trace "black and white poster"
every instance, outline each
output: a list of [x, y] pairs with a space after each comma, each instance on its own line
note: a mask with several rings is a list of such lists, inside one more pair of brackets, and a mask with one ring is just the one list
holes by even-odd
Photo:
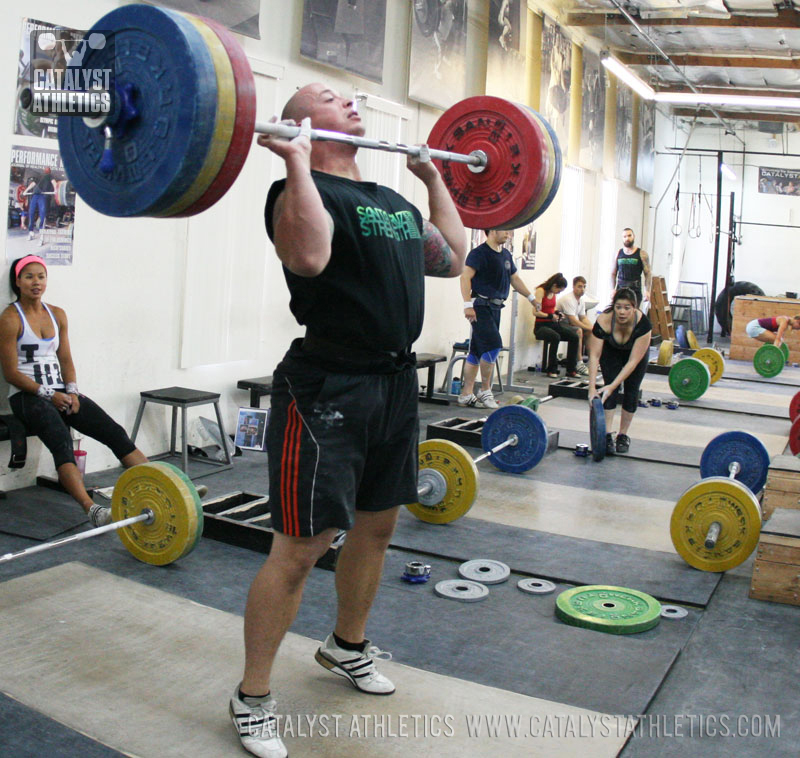
[[654, 184], [654, 170], [655, 120], [655, 102], [642, 100], [640, 103], [639, 128], [637, 149], [636, 186], [644, 192], [652, 193]]
[[[228, 27], [231, 31], [260, 40], [259, 19], [260, 0], [159, 0], [150, 3], [156, 5], [163, 6], [209, 18]], [[288, 12], [281, 17], [272, 19], [272, 22], [288, 28], [291, 21]], [[292, 6], [286, 2], [287, 9]]]
[[536, 257], [536, 233], [533, 222], [525, 228], [522, 241], [521, 269], [529, 270], [535, 269]]
[[489, 0], [489, 31], [487, 61], [486, 94], [494, 95], [517, 102], [523, 102], [527, 100], [525, 89], [525, 72], [526, 66], [524, 49], [526, 32], [527, 5], [525, 0]]
[[618, 82], [616, 101], [615, 167], [615, 174], [616, 178], [629, 183], [631, 179], [632, 157], [633, 113], [633, 93], [628, 87]]
[[8, 202], [8, 227], [6, 245], [6, 260], [11, 261], [26, 255], [33, 254], [40, 256], [50, 265], [69, 265], [72, 261], [72, 248], [75, 204], [75, 194], [65, 174], [59, 151], [55, 149], [14, 145], [11, 150], [11, 157]]
[[570, 97], [572, 57], [572, 44], [559, 25], [545, 16], [542, 34], [541, 82], [540, 111], [553, 128], [561, 144], [562, 151], [566, 152], [568, 146], [570, 117]]
[[301, 38], [301, 55], [321, 63], [349, 71], [377, 83], [382, 83], [386, 16], [386, 0], [372, 0], [368, 2], [355, 2], [351, 0], [305, 0]]
[[800, 196], [800, 170], [796, 170], [777, 168], [759, 167], [758, 193]]
[[409, 68], [409, 98], [436, 108], [445, 109], [466, 98], [466, 46], [468, 11], [467, 0], [413, 0], [411, 46]]
[[584, 48], [583, 54], [582, 102], [581, 125], [581, 137], [579, 159], [580, 165], [587, 170], [602, 171], [604, 149], [606, 94], [607, 79], [605, 69], [601, 64], [599, 56], [595, 53]]

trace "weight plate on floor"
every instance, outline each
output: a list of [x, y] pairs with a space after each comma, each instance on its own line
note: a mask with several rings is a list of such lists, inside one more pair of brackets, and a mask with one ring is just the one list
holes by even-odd
[[669, 371], [668, 382], [671, 390], [679, 399], [691, 401], [696, 400], [702, 396], [710, 385], [711, 381], [709, 370], [705, 363], [695, 358], [689, 357], [678, 361]]
[[111, 503], [112, 520], [118, 521], [138, 515], [147, 508], [154, 513], [153, 523], [140, 522], [116, 530], [126, 549], [138, 560], [154, 565], [166, 565], [188, 554], [196, 544], [203, 529], [203, 516], [202, 505], [193, 486], [169, 464], [150, 462], [131, 467], [122, 473], [114, 487]]
[[486, 559], [475, 559], [463, 563], [459, 566], [458, 573], [462, 578], [487, 584], [498, 584], [507, 581], [510, 576], [510, 568], [505, 564], [499, 561]]
[[406, 506], [417, 518], [429, 523], [446, 523], [456, 520], [469, 511], [478, 494], [478, 473], [477, 468], [470, 455], [461, 446], [447, 440], [433, 439], [422, 442], [419, 446], [418, 460], [420, 470], [430, 468], [435, 470], [444, 477], [446, 484], [446, 494], [443, 500], [434, 505], [426, 506], [420, 503], [413, 503]]
[[460, 602], [471, 603], [480, 601], [488, 597], [489, 589], [484, 584], [464, 579], [453, 579], [438, 582], [434, 587], [434, 592], [438, 595], [445, 598], [456, 600]]
[[800, 416], [792, 422], [789, 435], [789, 446], [792, 454], [796, 456], [800, 455], [800, 422], [797, 421]]
[[789, 362], [789, 356], [790, 352], [788, 346], [786, 342], [782, 342], [782, 343], [779, 349], [781, 350], [784, 356], [785, 362]]
[[676, 329], [676, 341], [679, 347], [688, 348], [689, 346], [687, 339], [686, 330], [683, 325], [679, 325]]
[[533, 577], [529, 577], [521, 580], [517, 583], [517, 587], [522, 591], [528, 594], [549, 594], [555, 591], [556, 585], [552, 582], [546, 580]]
[[[723, 477], [710, 477], [692, 486], [683, 493], [673, 510], [670, 523], [670, 535], [676, 551], [691, 566], [704, 571], [721, 572], [736, 567], [749, 557], [759, 540], [762, 519], [760, 505], [751, 491], [743, 483]], [[719, 538], [713, 548], [706, 548], [705, 542], [709, 527], [716, 521], [721, 527]]]
[[525, 399], [519, 404], [530, 409], [535, 412], [537, 412], [540, 404], [540, 398], [531, 396]]
[[800, 414], [800, 391], [798, 391], [793, 397], [790, 403], [789, 410], [789, 416], [791, 421], [794, 421]]
[[464, 226], [481, 229], [503, 227], [518, 216], [541, 191], [547, 168], [545, 164], [546, 145], [542, 134], [520, 105], [492, 96], [478, 96], [465, 99], [445, 111], [433, 127], [428, 139], [429, 146], [466, 154], [479, 149], [487, 155], [487, 165], [483, 171], [473, 172], [468, 164], [437, 161], [443, 180], [454, 200]]
[[605, 415], [602, 402], [599, 397], [594, 397], [591, 404], [590, 411], [590, 436], [593, 459], [596, 461], [602, 461], [606, 453], [606, 434]]
[[785, 363], [785, 358], [783, 352], [778, 348], [771, 344], [763, 344], [756, 352], [753, 359], [753, 364], [756, 371], [762, 376], [766, 378], [770, 378], [775, 376], [783, 370]]
[[[104, 129], [88, 127], [80, 117], [60, 116], [58, 120], [59, 146], [65, 170], [75, 190], [92, 208], [106, 215], [127, 217], [153, 215], [170, 207], [189, 189], [201, 170], [214, 136], [217, 105], [216, 71], [206, 44], [197, 29], [185, 18], [148, 5], [126, 5], [110, 12], [96, 22], [91, 30], [105, 33], [106, 43], [102, 49], [87, 48], [81, 70], [108, 70], [113, 72], [117, 88], [133, 87], [133, 103], [139, 112], [114, 139], [112, 149], [114, 168], [109, 174], [100, 169], [104, 146]], [[113, 115], [110, 124], [116, 133], [118, 128]]]
[[513, 435], [517, 438], [516, 443], [507, 446], [491, 454], [488, 460], [499, 470], [514, 473], [524, 473], [538, 464], [547, 450], [548, 434], [546, 425], [539, 415], [523, 405], [509, 405], [495, 410], [484, 422], [481, 435], [481, 445], [486, 453]]
[[752, 492], [756, 494], [762, 490], [766, 482], [770, 460], [769, 454], [763, 443], [752, 434], [742, 431], [729, 431], [718, 435], [709, 442], [702, 453], [700, 464], [701, 477], [728, 477], [730, 464], [736, 461], [741, 467], [735, 478], [742, 483]]
[[687, 344], [689, 348], [695, 350], [699, 349], [699, 344], [697, 340], [696, 336], [692, 330], [686, 330], [686, 338]]
[[621, 587], [598, 585], [576, 587], [563, 592], [557, 597], [555, 609], [556, 616], [564, 622], [574, 626], [617, 634], [632, 634], [646, 631], [656, 626], [660, 621], [661, 604], [648, 594], [635, 590]]
[[672, 340], [663, 340], [660, 346], [657, 361], [657, 365], [663, 366], [667, 366], [671, 365], [674, 351], [674, 344]]
[[662, 618], [680, 619], [688, 616], [688, 611], [684, 608], [680, 606], [670, 605], [662, 605], [660, 614]]
[[203, 528], [203, 519], [204, 513], [202, 504], [202, 500], [197, 492], [196, 486], [186, 473], [185, 473], [177, 466], [166, 461], [156, 461], [151, 463], [174, 474], [184, 481], [184, 482], [196, 498], [196, 503], [199, 508], [198, 517], [200, 521], [200, 525], [193, 543], [188, 543], [182, 557], [189, 554], [197, 545], [202, 537]]
[[724, 371], [724, 360], [721, 354], [716, 350], [712, 348], [701, 348], [694, 353], [692, 357], [703, 362], [708, 367], [710, 376], [710, 383], [713, 384], [719, 380], [722, 376]]

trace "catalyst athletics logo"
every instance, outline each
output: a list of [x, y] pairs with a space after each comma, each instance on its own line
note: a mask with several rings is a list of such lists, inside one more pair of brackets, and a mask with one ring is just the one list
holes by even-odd
[[112, 45], [113, 36], [101, 31], [85, 31], [55, 28], [51, 29], [35, 29], [31, 31], [30, 49], [41, 65], [32, 65], [30, 72], [30, 86], [20, 94], [20, 105], [35, 114], [69, 115], [97, 118], [109, 113], [111, 109], [111, 89], [112, 69], [105, 65], [114, 60]]

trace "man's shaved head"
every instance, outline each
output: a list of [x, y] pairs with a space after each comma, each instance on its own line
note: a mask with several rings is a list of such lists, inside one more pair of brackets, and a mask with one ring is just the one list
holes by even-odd
[[281, 116], [282, 120], [291, 119], [298, 123], [304, 118], [309, 115], [315, 98], [325, 86], [318, 83], [312, 83], [301, 88], [288, 100], [283, 109]]

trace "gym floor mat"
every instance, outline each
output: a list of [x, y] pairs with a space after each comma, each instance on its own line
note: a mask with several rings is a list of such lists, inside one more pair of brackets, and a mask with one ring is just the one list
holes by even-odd
[[[78, 563], [71, 563], [0, 583], [0, 598], [4, 611], [4, 633], [0, 641], [0, 689], [31, 708], [43, 708], [56, 720], [127, 754], [166, 757], [239, 755], [242, 750], [227, 714], [227, 701], [242, 671], [242, 618]], [[291, 721], [296, 735], [304, 724], [304, 736], [287, 739], [292, 756], [347, 756], [354, 758], [432, 754], [462, 758], [481, 744], [468, 730], [467, 716], [483, 719], [492, 714], [518, 715], [525, 726], [546, 714], [564, 714], [577, 720], [612, 716], [392, 662], [381, 661], [380, 666], [398, 687], [391, 698], [367, 698], [342, 679], [325, 671], [313, 659], [319, 642], [290, 632], [283, 641], [272, 679], [284, 725]], [[525, 739], [502, 734], [485, 742], [506, 756], [597, 756], [615, 756], [625, 740], [622, 735], [588, 738], [576, 734], [559, 738]], [[414, 737], [387, 739], [389, 727], [397, 731], [403, 717], [413, 725], [412, 714], [440, 715], [442, 725], [452, 721], [452, 736], [421, 729]], [[327, 716], [329, 734], [309, 726], [308, 715]], [[403, 614], [409, 629], [417, 623], [416, 613]], [[383, 736], [376, 737], [377, 723], [383, 723]], [[334, 733], [338, 713], [341, 726], [338, 736]], [[326, 583], [333, 575], [318, 570]], [[674, 655], [678, 646], [676, 640], [668, 646]], [[643, 644], [655, 651], [654, 641]]]
[[480, 557], [491, 557], [504, 562], [515, 572], [573, 584], [603, 584], [636, 588], [664, 601], [704, 606], [709, 601], [721, 574], [698, 571], [690, 567], [676, 554], [569, 537], [489, 522], [467, 516], [447, 524], [436, 525], [422, 522], [403, 508], [391, 543], [393, 547], [464, 561]]
[[51, 539], [79, 525], [90, 527], [86, 514], [68, 495], [39, 487], [29, 487], [8, 492], [5, 499], [0, 500], [0, 532], [21, 537], [42, 541]]

